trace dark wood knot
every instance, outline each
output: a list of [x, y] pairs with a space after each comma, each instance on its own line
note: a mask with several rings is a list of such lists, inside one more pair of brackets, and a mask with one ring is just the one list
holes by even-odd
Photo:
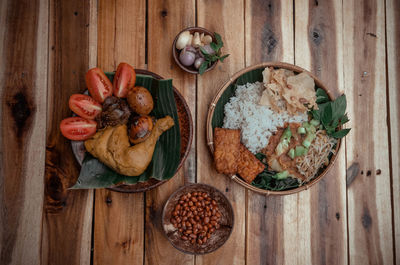
[[320, 30], [316, 28], [314, 28], [311, 32], [311, 38], [314, 44], [316, 45], [320, 45], [323, 39], [322, 32], [320, 32]]
[[277, 45], [278, 43], [278, 41], [274, 33], [267, 25], [266, 27], [263, 31], [262, 38], [262, 46], [267, 49], [268, 54], [271, 54]]
[[[30, 104], [27, 99], [25, 94], [22, 92], [17, 92], [12, 98], [12, 99], [7, 101], [7, 104], [10, 109], [11, 114], [14, 121], [16, 133], [17, 137], [20, 138], [27, 129], [28, 129], [30, 121], [32, 120], [31, 117], [34, 111], [35, 107]], [[26, 89], [28, 88], [24, 87], [20, 90], [28, 90]]]
[[161, 11], [161, 15], [162, 17], [166, 17], [168, 15], [168, 11], [164, 9], [164, 10]]
[[66, 206], [67, 196], [67, 187], [65, 181], [66, 177], [61, 170], [47, 164], [46, 167], [46, 177], [45, 188], [46, 202], [45, 209], [47, 213], [56, 213], [62, 210]]
[[357, 175], [358, 175], [359, 171], [359, 163], [355, 162], [347, 169], [346, 174], [346, 186], [349, 187], [352, 183]]
[[362, 217], [362, 221], [361, 219], [363, 227], [367, 230], [369, 230], [372, 224], [372, 219], [370, 215], [369, 211], [367, 207], [364, 207], [364, 211]]

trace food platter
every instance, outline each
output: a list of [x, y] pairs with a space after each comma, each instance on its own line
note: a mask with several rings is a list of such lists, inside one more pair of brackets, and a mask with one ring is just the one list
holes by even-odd
[[[321, 88], [326, 94], [330, 101], [334, 99], [334, 91], [329, 89], [312, 73], [300, 67], [291, 64], [279, 62], [267, 62], [248, 67], [236, 73], [221, 87], [213, 99], [208, 112], [206, 124], [207, 143], [212, 154], [214, 154], [215, 147], [214, 142], [214, 128], [221, 126], [216, 126], [215, 121], [223, 119], [224, 113], [224, 105], [228, 102], [226, 98], [222, 100], [226, 94], [223, 93], [231, 93], [237, 83], [242, 81], [244, 75], [252, 75], [252, 78], [259, 79], [256, 81], [262, 81], [261, 69], [262, 70], [267, 67], [271, 67], [274, 69], [283, 69], [295, 72], [295, 74], [304, 73], [308, 74], [315, 81], [315, 87]], [[258, 188], [245, 181], [239, 176], [236, 174], [229, 174], [229, 177], [236, 182], [246, 188], [259, 193], [267, 195], [286, 195], [298, 192], [307, 189], [322, 179], [332, 167], [337, 157], [337, 154], [342, 143], [339, 138], [335, 147], [335, 152], [330, 156], [328, 165], [319, 170], [316, 176], [310, 181], [298, 187], [290, 189], [276, 191]], [[341, 125], [337, 128], [341, 129]]]
[[[180, 157], [179, 164], [175, 173], [179, 171], [187, 157], [189, 152], [192, 141], [193, 133], [193, 126], [191, 114], [188, 106], [184, 98], [175, 87], [173, 87], [174, 97], [176, 104], [177, 108], [181, 140]], [[109, 188], [111, 190], [119, 192], [131, 193], [144, 192], [154, 188], [166, 182], [168, 180], [158, 180], [154, 178], [150, 178], [147, 182], [139, 182], [135, 184], [125, 185], [116, 185]], [[71, 141], [72, 150], [78, 162], [81, 166], [86, 152], [83, 141]], [[152, 77], [159, 80], [163, 79], [162, 77], [152, 72], [146, 70], [140, 69], [135, 69], [137, 74], [153, 76]]]

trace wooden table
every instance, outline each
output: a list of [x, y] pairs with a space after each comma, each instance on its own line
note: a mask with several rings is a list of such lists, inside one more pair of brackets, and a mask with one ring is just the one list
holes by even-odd
[[[395, 0], [311, 0], [307, 1], [215, 0], [156, 1], [152, 0], [32, 0], [28, 1], [4, 0], [0, 2], [1, 72], [0, 205], [0, 264], [286, 264], [400, 264], [400, 106], [400, 2]], [[226, 177], [215, 172], [205, 138], [205, 122], [209, 103], [219, 87], [240, 69], [264, 61], [284, 61], [304, 67], [319, 76], [331, 89], [347, 93], [351, 132], [345, 140], [334, 168], [320, 183], [301, 193], [282, 197], [266, 197], [246, 190]], [[79, 167], [73, 156], [69, 142], [59, 132], [59, 121], [71, 114], [67, 102], [70, 95], [85, 90], [84, 74], [91, 67], [98, 66], [107, 71], [115, 70], [119, 62], [128, 62], [137, 68], [148, 69], [170, 79], [187, 100], [194, 120], [195, 136], [191, 151], [183, 169], [166, 184], [144, 194], [125, 194], [102, 190], [67, 190], [78, 176]], [[235, 226], [232, 235], [224, 246], [212, 254], [201, 256], [186, 255], [173, 248], [164, 236], [159, 222], [164, 202], [174, 190], [188, 182], [208, 183], [223, 191], [231, 201], [235, 211]], [[184, 27], [199, 25], [221, 34], [225, 43], [224, 52], [231, 53], [228, 59], [202, 77], [183, 72], [172, 60], [171, 49], [173, 38]]]

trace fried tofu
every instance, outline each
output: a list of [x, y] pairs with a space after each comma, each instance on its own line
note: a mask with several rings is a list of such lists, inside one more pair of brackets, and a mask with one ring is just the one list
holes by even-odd
[[237, 167], [237, 172], [247, 183], [251, 184], [258, 174], [259, 174], [265, 169], [265, 165], [255, 157], [255, 155], [248, 150], [243, 144], [240, 144], [240, 155], [238, 160], [237, 163], [238, 169]]
[[236, 130], [219, 128], [214, 128], [214, 149], [215, 147], [214, 155], [214, 159], [215, 165], [217, 172], [228, 175], [232, 175], [237, 173], [237, 160], [239, 159], [240, 135], [240, 130]]

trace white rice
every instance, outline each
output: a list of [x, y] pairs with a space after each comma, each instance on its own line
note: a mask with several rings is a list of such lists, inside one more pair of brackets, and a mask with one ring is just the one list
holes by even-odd
[[263, 89], [263, 83], [259, 82], [254, 83], [248, 83], [245, 85], [239, 86], [235, 92], [235, 96], [230, 98], [230, 101], [225, 105], [224, 110], [225, 115], [223, 127], [231, 129], [241, 129], [241, 141], [251, 152], [255, 154], [261, 151], [265, 147], [267, 146], [269, 138], [278, 127], [282, 127], [285, 122], [302, 122], [307, 120], [307, 115], [306, 113], [296, 116], [290, 116], [287, 112], [281, 113], [275, 112], [266, 106], [257, 105], [261, 96]]

